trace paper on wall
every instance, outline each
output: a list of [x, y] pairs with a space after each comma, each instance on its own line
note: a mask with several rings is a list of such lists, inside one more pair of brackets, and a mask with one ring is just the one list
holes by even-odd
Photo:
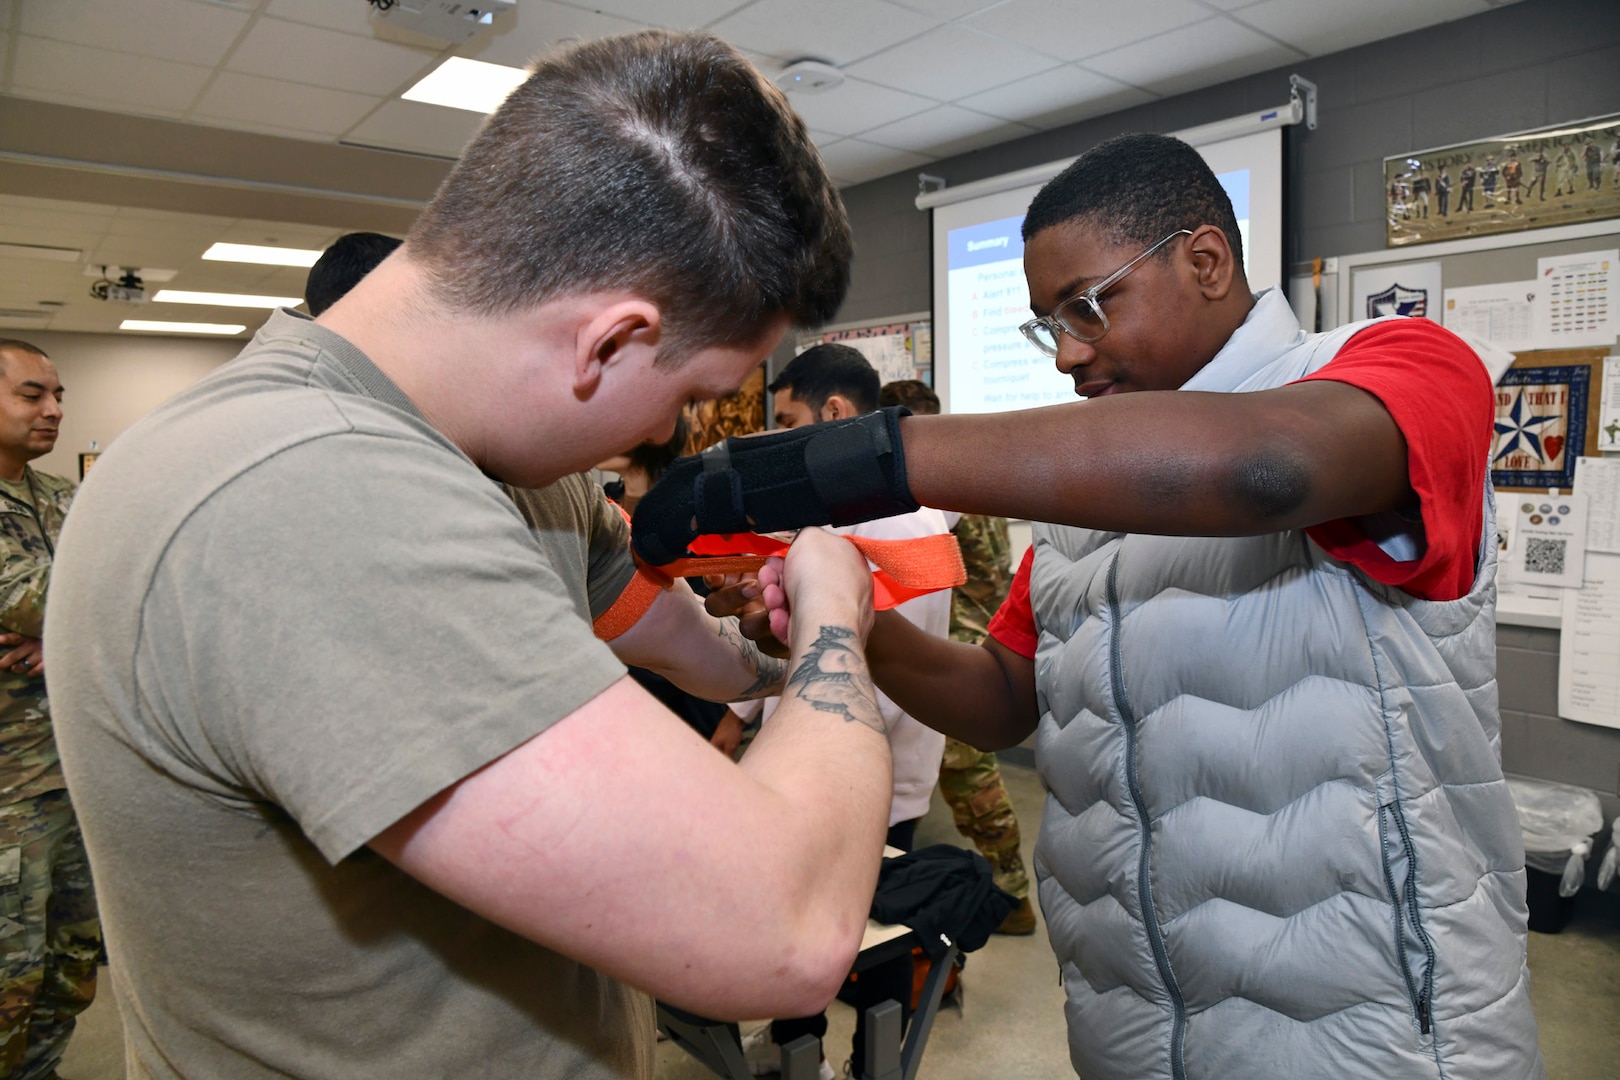
[[1513, 496], [1515, 515], [1512, 559], [1512, 578], [1524, 584], [1578, 588], [1582, 586], [1586, 543], [1586, 497], [1574, 494], [1536, 494], [1519, 493]]
[[915, 363], [905, 333], [868, 337], [851, 338], [838, 343], [852, 347], [861, 352], [877, 371], [882, 383], [914, 379], [916, 375]]
[[1559, 348], [1614, 345], [1620, 326], [1616, 311], [1616, 271], [1620, 269], [1620, 249], [1538, 258], [1534, 337], [1541, 348]]
[[1587, 561], [1585, 587], [1564, 591], [1561, 618], [1558, 681], [1558, 710], [1561, 717], [1587, 723], [1620, 728], [1620, 555], [1595, 553]]
[[1600, 398], [1600, 413], [1597, 419], [1597, 433], [1598, 449], [1602, 452], [1620, 452], [1620, 357], [1612, 356], [1604, 358]]
[[1587, 533], [1586, 548], [1591, 551], [1620, 554], [1620, 458], [1581, 457], [1577, 460], [1573, 491], [1587, 500]]
[[1460, 335], [1471, 334], [1509, 351], [1523, 351], [1535, 348], [1534, 315], [1537, 281], [1525, 281], [1444, 289], [1443, 325]]

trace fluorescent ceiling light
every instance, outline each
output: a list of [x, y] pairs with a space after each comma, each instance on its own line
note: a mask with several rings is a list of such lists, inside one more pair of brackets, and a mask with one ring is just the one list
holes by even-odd
[[482, 113], [491, 113], [527, 78], [528, 72], [523, 69], [452, 56], [402, 95], [403, 99]]
[[120, 323], [120, 329], [138, 331], [222, 335], [227, 336], [241, 333], [246, 329], [245, 325], [159, 321], [127, 319]]
[[304, 302], [301, 297], [283, 297], [225, 293], [203, 292], [164, 289], [159, 291], [150, 299], [154, 302], [236, 307], [261, 308], [295, 307]]
[[287, 248], [218, 242], [214, 244], [201, 256], [204, 260], [221, 261], [309, 268], [318, 260], [322, 252], [318, 250]]

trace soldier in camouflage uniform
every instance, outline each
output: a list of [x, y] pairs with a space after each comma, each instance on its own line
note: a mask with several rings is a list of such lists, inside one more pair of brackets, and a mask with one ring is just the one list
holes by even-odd
[[61, 387], [54, 367], [40, 349], [18, 340], [0, 340], [0, 653], [0, 813], [0, 1078], [53, 1078], [78, 1016], [93, 1000], [101, 933], [86, 856], [60, 767], [51, 726], [39, 643], [54, 545], [75, 489], [71, 481], [33, 470], [27, 463], [53, 448], [61, 415]]
[[[996, 885], [1021, 900], [996, 932], [1007, 934], [1032, 934], [1036, 926], [1029, 881], [1022, 858], [1019, 824], [1004, 785], [995, 754], [948, 737], [938, 784], [959, 832], [969, 839], [991, 864]], [[968, 581], [953, 591], [950, 637], [976, 645], [987, 636], [989, 622], [1007, 595], [1012, 578], [1007, 522], [1004, 518], [965, 514], [953, 530], [961, 546]], [[940, 402], [931, 389], [917, 379], [886, 383], [879, 396], [882, 406], [903, 405], [920, 414], [938, 414]]]

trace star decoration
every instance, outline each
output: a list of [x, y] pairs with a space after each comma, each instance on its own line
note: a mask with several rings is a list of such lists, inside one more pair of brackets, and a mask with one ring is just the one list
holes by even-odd
[[1504, 423], [1500, 417], [1494, 424], [1497, 436], [1510, 436], [1501, 450], [1493, 459], [1493, 464], [1519, 448], [1521, 438], [1530, 450], [1534, 452], [1538, 460], [1545, 461], [1546, 457], [1539, 436], [1531, 429], [1562, 419], [1561, 414], [1557, 413], [1545, 415], [1525, 415], [1529, 412], [1521, 389], [1515, 399], [1507, 417], [1509, 422]]

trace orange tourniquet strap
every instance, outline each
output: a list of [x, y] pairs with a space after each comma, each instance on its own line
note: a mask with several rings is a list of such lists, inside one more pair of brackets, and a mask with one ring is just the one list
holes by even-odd
[[[751, 533], [699, 537], [690, 547], [699, 557], [682, 559], [658, 569], [639, 564], [637, 572], [613, 606], [594, 621], [593, 627], [597, 637], [609, 642], [633, 626], [651, 606], [660, 591], [671, 586], [673, 578], [720, 574], [752, 573], [764, 564], [767, 557], [785, 554], [789, 545], [787, 541]], [[938, 534], [919, 538], [884, 540], [859, 537], [846, 537], [876, 569], [873, 573], [874, 608], [885, 611], [916, 597], [965, 583], [966, 573], [957, 539], [951, 534]]]

